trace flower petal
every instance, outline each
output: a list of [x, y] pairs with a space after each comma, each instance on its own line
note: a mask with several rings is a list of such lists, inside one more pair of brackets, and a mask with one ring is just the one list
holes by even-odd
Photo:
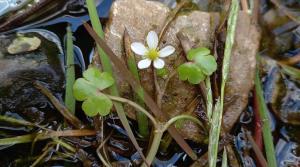
[[158, 36], [156, 32], [154, 31], [150, 31], [147, 36], [147, 43], [149, 48], [152, 49], [156, 49], [158, 45]]
[[148, 68], [151, 64], [151, 60], [149, 59], [144, 59], [138, 62], [138, 67], [139, 69], [143, 69]]
[[159, 59], [154, 60], [154, 63], [153, 64], [156, 69], [162, 69], [164, 67], [165, 63], [163, 60], [158, 58]]
[[164, 48], [159, 51], [159, 57], [163, 57], [161, 58], [167, 57], [175, 52], [175, 48], [174, 47], [169, 45], [169, 46], [164, 47]]
[[145, 56], [147, 54], [148, 50], [143, 44], [138, 42], [135, 42], [131, 44], [131, 48], [133, 52], [139, 55]]

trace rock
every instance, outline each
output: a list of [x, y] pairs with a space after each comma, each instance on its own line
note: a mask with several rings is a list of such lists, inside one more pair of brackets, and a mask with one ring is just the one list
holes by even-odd
[[37, 50], [40, 46], [41, 44], [41, 40], [39, 38], [35, 37], [26, 37], [20, 36], [13, 40], [13, 41], [8, 47], [7, 49], [8, 53], [13, 54], [20, 54], [25, 52], [29, 52]]
[[34, 36], [41, 41], [40, 48], [34, 52], [30, 52], [14, 55], [8, 53], [7, 48], [18, 35], [14, 34], [4, 35], [0, 36], [0, 51], [3, 55], [0, 58], [0, 115], [12, 114], [18, 117], [21, 117], [31, 122], [47, 124], [60, 119], [54, 116], [57, 114], [56, 110], [49, 100], [35, 88], [32, 83], [35, 81], [39, 81], [51, 90], [56, 97], [62, 98], [63, 92], [64, 80], [65, 80], [63, 67], [60, 56], [63, 56], [61, 50], [61, 46], [53, 42], [49, 38], [53, 33], [43, 31], [44, 35], [50, 35], [46, 38], [37, 32], [33, 33], [33, 32], [24, 33], [24, 36]]
[[[158, 33], [160, 32], [169, 13], [170, 9], [164, 5], [158, 2], [139, 0], [118, 0], [113, 3], [108, 23], [107, 23], [105, 31], [105, 38], [108, 44], [116, 55], [121, 58], [124, 53], [123, 44], [123, 35], [126, 27], [132, 42], [145, 42], [145, 37], [150, 30], [154, 30]], [[165, 59], [166, 64], [166, 68], [171, 74], [181, 63], [185, 62], [185, 59], [181, 52], [181, 47], [176, 35], [180, 30], [194, 41], [198, 43], [202, 46], [207, 47], [211, 46], [211, 35], [214, 31], [214, 26], [211, 24], [212, 20], [212, 16], [208, 13], [197, 11], [193, 11], [193, 12], [178, 16], [171, 24], [169, 28], [166, 32], [159, 47], [160, 49], [166, 45], [173, 45], [176, 49], [176, 53]], [[195, 98], [198, 93], [196, 87], [184, 82], [180, 81], [177, 76], [177, 75], [171, 79], [162, 102], [162, 111], [167, 113], [171, 117], [185, 112], [185, 107]], [[141, 81], [146, 91], [155, 96], [153, 73], [151, 69], [150, 69], [140, 71]], [[120, 80], [118, 82], [123, 96], [127, 97], [129, 88]], [[195, 139], [200, 138], [198, 131], [192, 134], [185, 134], [185, 137]], [[159, 83], [161, 88], [165, 81], [165, 80], [159, 77]], [[190, 125], [185, 125], [181, 131], [184, 131], [192, 126]], [[136, 56], [138, 62], [141, 58], [140, 56]]]
[[251, 24], [251, 19], [247, 13], [241, 12], [238, 17], [237, 24], [235, 39], [235, 43], [233, 47], [230, 63], [230, 67], [229, 78], [226, 84], [225, 91], [225, 102], [224, 106], [223, 127], [227, 132], [231, 130], [235, 123], [238, 119], [240, 114], [245, 108], [248, 103], [248, 99], [249, 93], [253, 87], [254, 83], [255, 72], [256, 64], [256, 55], [259, 48], [260, 34], [258, 30], [255, 25]]

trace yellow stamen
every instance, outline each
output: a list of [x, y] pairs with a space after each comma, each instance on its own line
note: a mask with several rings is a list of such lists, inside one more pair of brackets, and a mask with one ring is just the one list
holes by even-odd
[[155, 49], [150, 49], [147, 54], [148, 58], [151, 60], [156, 60], [159, 56], [159, 54], [157, 50]]

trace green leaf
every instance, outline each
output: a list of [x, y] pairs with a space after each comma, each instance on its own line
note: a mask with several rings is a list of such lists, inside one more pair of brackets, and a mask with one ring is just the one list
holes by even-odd
[[201, 70], [200, 67], [193, 63], [187, 63], [180, 65], [178, 68], [179, 79], [184, 81], [187, 80], [191, 83], [194, 84], [198, 84], [205, 79], [205, 76]]
[[73, 86], [74, 96], [77, 100], [82, 101], [88, 98], [88, 96], [93, 95], [98, 91], [100, 91], [113, 85], [114, 81], [114, 80], [110, 74], [105, 72], [103, 72], [101, 73], [97, 68], [93, 67], [91, 67], [84, 72], [83, 75], [84, 78], [80, 78], [76, 80]]
[[113, 105], [112, 101], [106, 96], [102, 94], [99, 94], [95, 96], [90, 96], [87, 100], [83, 102], [82, 107], [82, 108], [87, 116], [95, 116], [98, 114], [102, 115], [100, 116], [105, 116], [109, 114], [111, 109]]
[[92, 83], [98, 88], [96, 89], [102, 90], [107, 88], [113, 85], [114, 81], [114, 80], [110, 74], [106, 72], [102, 72], [102, 73], [96, 68], [94, 67], [92, 67], [88, 69], [83, 73], [83, 76], [84, 78]]
[[73, 86], [74, 97], [78, 100], [80, 101], [84, 101], [82, 105], [82, 109], [83, 109], [87, 116], [94, 116], [98, 114], [102, 116], [108, 115], [112, 107], [112, 101], [106, 96], [100, 92], [100, 91], [113, 85], [114, 81], [114, 80], [110, 74], [105, 72], [100, 72], [97, 68], [91, 67], [83, 73], [83, 78], [80, 78], [76, 80]]
[[217, 67], [217, 65], [215, 57], [211, 55], [205, 55], [207, 56], [201, 55], [196, 55], [194, 58], [195, 61], [198, 66], [202, 69], [203, 73], [209, 76], [210, 75], [214, 72], [216, 71]]
[[76, 80], [73, 86], [73, 90], [74, 96], [78, 101], [83, 101], [87, 99], [88, 97], [89, 96], [95, 94], [95, 93], [97, 90], [96, 86], [95, 86], [88, 81], [83, 78], [80, 78]]
[[167, 76], [168, 74], [168, 70], [167, 72], [166, 68], [161, 68], [163, 69], [156, 69], [156, 72], [157, 76], [162, 77], [162, 78]]
[[201, 48], [197, 48], [189, 50], [187, 57], [188, 60], [193, 61], [194, 59], [194, 57], [199, 56], [203, 56], [208, 55], [210, 54], [210, 50], [204, 47], [199, 47]]

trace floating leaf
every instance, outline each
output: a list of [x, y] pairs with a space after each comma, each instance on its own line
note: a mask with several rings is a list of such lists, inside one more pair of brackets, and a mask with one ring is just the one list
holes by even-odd
[[74, 96], [77, 100], [82, 101], [84, 101], [82, 105], [82, 108], [86, 114], [86, 115], [90, 116], [94, 116], [98, 114], [102, 116], [109, 114], [110, 110], [112, 107], [112, 101], [106, 96], [100, 92], [100, 91], [113, 85], [114, 81], [114, 80], [110, 74], [105, 72], [100, 72], [97, 68], [93, 67], [91, 67], [83, 73], [83, 78], [80, 78], [76, 80], [73, 86]]
[[197, 48], [189, 50], [187, 57], [188, 60], [193, 61], [196, 56], [205, 56], [210, 54], [210, 50], [208, 48], [202, 47], [198, 47], [200, 48]]
[[216, 71], [217, 67], [217, 65], [215, 57], [211, 55], [196, 55], [194, 58], [194, 60], [198, 66], [202, 69], [203, 73], [209, 76], [210, 75], [214, 72]]
[[200, 67], [193, 63], [187, 63], [180, 65], [178, 69], [179, 79], [184, 81], [187, 80], [191, 83], [194, 84], [198, 84], [205, 79], [205, 76], [201, 70]]
[[95, 96], [90, 96], [88, 99], [83, 102], [82, 107], [82, 108], [87, 116], [95, 116], [99, 113], [101, 116], [105, 116], [109, 114], [111, 109], [113, 105], [112, 101], [106, 96], [103, 94], [99, 94]]

